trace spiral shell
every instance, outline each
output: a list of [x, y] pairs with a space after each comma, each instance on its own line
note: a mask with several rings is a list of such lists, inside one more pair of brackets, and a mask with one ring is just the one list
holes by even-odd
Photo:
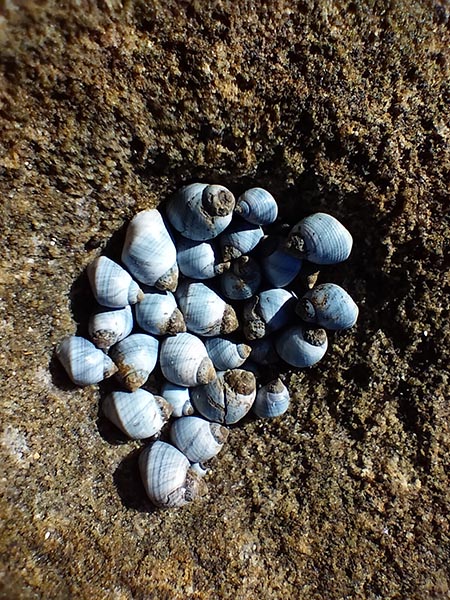
[[136, 305], [135, 310], [136, 321], [143, 330], [154, 335], [172, 335], [186, 331], [186, 325], [182, 314], [177, 305], [174, 295], [169, 291], [160, 291], [147, 289], [142, 300]]
[[297, 276], [302, 268], [303, 260], [293, 256], [284, 250], [284, 240], [280, 237], [269, 237], [267, 236], [259, 247], [260, 251], [259, 253], [261, 268], [263, 274], [272, 287], [280, 288], [290, 284]]
[[256, 187], [245, 191], [238, 199], [236, 203], [235, 212], [251, 223], [258, 225], [267, 225], [273, 223], [276, 219], [278, 215], [278, 207], [275, 198], [265, 189]]
[[73, 383], [79, 386], [84, 386], [97, 383], [111, 376], [117, 371], [117, 367], [113, 362], [110, 357], [101, 350], [95, 347], [93, 343], [83, 337], [77, 336], [68, 336], [61, 341], [56, 349], [56, 355]]
[[218, 253], [214, 244], [206, 241], [202, 242], [181, 237], [177, 243], [177, 259], [179, 268], [182, 274], [189, 278], [203, 280], [212, 278], [226, 271], [230, 266], [230, 262], [221, 262], [218, 256]]
[[133, 317], [130, 305], [120, 309], [114, 309], [100, 308], [90, 316], [88, 326], [89, 336], [97, 347], [107, 350], [111, 346], [115, 344], [129, 335], [133, 328]]
[[222, 257], [225, 262], [230, 261], [248, 253], [255, 248], [264, 235], [262, 228], [260, 226], [249, 223], [243, 219], [236, 217], [224, 233], [221, 234], [218, 241], [222, 252]]
[[201, 340], [192, 334], [186, 333], [180, 333], [172, 337], [167, 338], [161, 343], [160, 356], [160, 366], [163, 374], [166, 379], [175, 384], [180, 386], [189, 387], [207, 383], [215, 378], [215, 370], [212, 362], [208, 356], [205, 346]]
[[158, 356], [158, 348], [159, 344], [157, 339], [149, 335], [139, 334], [132, 334], [116, 344], [110, 349], [109, 354], [112, 359], [118, 368], [116, 376], [128, 390], [134, 391], [144, 384], [155, 367]]
[[221, 275], [220, 280], [221, 289], [224, 296], [232, 300], [244, 300], [253, 296], [259, 290], [261, 283], [261, 271], [259, 265], [255, 259], [247, 256], [242, 256], [235, 261], [234, 260], [231, 270], [226, 272]]
[[248, 345], [241, 343], [236, 343], [227, 339], [219, 337], [212, 337], [205, 340], [205, 345], [209, 356], [214, 364], [215, 368], [221, 371], [236, 368], [242, 365], [250, 354], [251, 349]]
[[252, 409], [257, 416], [263, 418], [272, 418], [277, 417], [285, 413], [289, 407], [290, 399], [288, 390], [279, 378], [263, 386], [258, 391]]
[[296, 325], [288, 328], [282, 332], [277, 338], [275, 343], [276, 349], [280, 357], [287, 363], [298, 368], [302, 368], [311, 366], [319, 361], [324, 355], [327, 349], [328, 343], [326, 333], [324, 329], [315, 329], [307, 328], [301, 325]]
[[305, 321], [309, 323], [313, 323], [331, 330], [338, 330], [350, 328], [356, 323], [358, 316], [358, 307], [348, 293], [338, 285], [330, 283], [325, 283], [317, 286], [305, 294], [299, 301], [296, 308], [297, 314]]
[[178, 267], [176, 261], [176, 248], [161, 215], [157, 209], [150, 209], [139, 213], [132, 219], [128, 227], [122, 254], [122, 261], [137, 280], [149, 286], [153, 286], [161, 290], [173, 291], [177, 288], [178, 276]]
[[187, 416], [175, 420], [172, 425], [170, 431], [170, 438], [172, 442], [188, 459], [191, 463], [202, 463], [214, 457], [222, 448], [228, 436], [229, 432], [224, 426], [210, 422], [198, 417]]
[[92, 291], [95, 298], [100, 305], [111, 308], [121, 308], [130, 304], [134, 304], [142, 299], [143, 293], [136, 282], [132, 279], [131, 275], [115, 262], [105, 256], [99, 256], [87, 266], [87, 272]]
[[244, 333], [247, 339], [250, 340], [261, 338], [268, 334], [281, 328], [286, 325], [295, 313], [296, 296], [293, 293], [283, 289], [275, 288], [262, 292], [245, 304], [243, 317], [244, 319]]
[[173, 410], [172, 415], [176, 417], [188, 416], [193, 414], [194, 410], [190, 400], [189, 389], [187, 387], [174, 384], [166, 380], [162, 385], [161, 390], [161, 394], [171, 405]]

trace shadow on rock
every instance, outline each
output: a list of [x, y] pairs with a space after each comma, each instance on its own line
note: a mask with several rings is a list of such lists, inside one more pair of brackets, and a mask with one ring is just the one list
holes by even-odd
[[151, 504], [146, 494], [139, 471], [138, 460], [141, 449], [137, 449], [132, 452], [126, 457], [121, 462], [114, 473], [113, 479], [119, 495], [123, 503], [126, 508], [133, 509], [140, 512], [151, 513], [155, 512], [156, 508]]

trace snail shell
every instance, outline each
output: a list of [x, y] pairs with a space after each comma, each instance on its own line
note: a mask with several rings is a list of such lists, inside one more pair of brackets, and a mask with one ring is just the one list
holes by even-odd
[[254, 374], [248, 371], [240, 369], [232, 369], [234, 370], [220, 371], [217, 374], [217, 378], [208, 384], [196, 387], [191, 389], [191, 399], [194, 406], [206, 419], [220, 423], [231, 424], [235, 423], [244, 417], [250, 410], [256, 395], [256, 380]]
[[174, 243], [159, 211], [155, 209], [139, 212], [131, 221], [128, 227], [122, 254], [122, 261], [137, 280], [149, 286], [153, 286], [158, 289], [174, 291], [177, 287], [178, 277], [178, 267], [176, 261], [176, 251]]
[[155, 435], [159, 432], [170, 417], [172, 409], [169, 403], [161, 397], [155, 396], [146, 390], [138, 389], [133, 392], [119, 391], [115, 391], [105, 397], [102, 406], [102, 410], [106, 417], [128, 436], [132, 439], [144, 439]]
[[317, 286], [305, 294], [299, 301], [296, 308], [296, 311], [300, 318], [309, 323], [313, 323], [331, 330], [338, 330], [350, 328], [356, 323], [358, 316], [358, 307], [350, 296], [344, 289], [337, 285], [332, 283], [325, 283]]
[[87, 272], [92, 291], [96, 300], [100, 305], [111, 308], [121, 308], [130, 304], [134, 304], [142, 299], [143, 293], [136, 282], [132, 278], [128, 272], [124, 270], [121, 266], [105, 256], [99, 256], [87, 266]]
[[220, 278], [220, 283], [223, 294], [229, 299], [236, 300], [243, 300], [252, 297], [258, 290], [260, 286], [262, 277], [259, 265], [255, 259], [247, 256], [242, 256], [235, 261], [234, 260], [231, 270], [222, 274]]
[[110, 349], [109, 354], [112, 359], [118, 368], [116, 376], [128, 390], [133, 391], [139, 388], [144, 384], [155, 367], [158, 357], [158, 349], [159, 343], [157, 339], [149, 335], [137, 333], [129, 336], [116, 344]]
[[276, 219], [278, 215], [278, 206], [274, 197], [265, 189], [256, 187], [245, 191], [238, 199], [236, 203], [235, 212], [251, 223], [258, 225], [267, 225], [273, 223]]
[[176, 292], [177, 301], [185, 320], [186, 326], [188, 330], [199, 335], [206, 336], [213, 336], [230, 333], [239, 326], [236, 314], [233, 308], [225, 302], [222, 298], [206, 285], [200, 282], [185, 280], [179, 286]]
[[174, 334], [186, 331], [186, 325], [182, 314], [177, 305], [174, 295], [169, 291], [165, 291], [147, 290], [142, 300], [135, 306], [135, 314], [138, 325], [146, 332], [156, 335]]
[[141, 452], [139, 459], [139, 468], [146, 492], [152, 503], [157, 507], [164, 508], [181, 507], [206, 493], [206, 486], [202, 478], [195, 470], [191, 469], [189, 461], [183, 453], [173, 446], [164, 442], [156, 441]]
[[275, 343], [276, 349], [280, 357], [287, 363], [295, 367], [302, 368], [311, 366], [319, 361], [325, 354], [328, 345], [326, 333], [324, 329], [317, 329], [307, 328], [301, 325], [296, 325], [290, 327], [282, 332], [277, 338]]
[[173, 227], [185, 237], [192, 240], [203, 241], [211, 239], [220, 234], [231, 222], [235, 201], [233, 194], [226, 188], [220, 185], [210, 185], [198, 183], [193, 183], [182, 188], [175, 193], [167, 204], [166, 211], [168, 218]]
[[243, 364], [249, 355], [251, 350], [250, 346], [242, 343], [236, 343], [227, 339], [219, 337], [213, 337], [205, 340], [205, 345], [209, 356], [214, 364], [215, 368], [221, 371], [237, 368]]
[[288, 390], [279, 378], [261, 387], [258, 391], [252, 409], [257, 416], [263, 418], [272, 418], [277, 417], [285, 413], [289, 407], [290, 399]]
[[160, 366], [163, 374], [166, 379], [175, 384], [180, 386], [189, 387], [207, 383], [215, 378], [215, 370], [211, 360], [208, 356], [205, 345], [200, 339], [193, 335], [188, 333], [180, 333], [172, 337], [167, 338], [161, 343], [160, 356]]
[[117, 371], [117, 367], [113, 362], [110, 357], [101, 350], [95, 347], [93, 343], [86, 339], [78, 336], [68, 336], [61, 341], [56, 349], [56, 355], [66, 371], [71, 380], [78, 386], [84, 386], [100, 382], [104, 379], [109, 377]]
[[215, 456], [222, 448], [227, 438], [229, 433], [228, 429], [221, 425], [207, 421], [199, 417], [191, 416], [187, 416], [175, 420], [172, 425], [170, 431], [170, 438], [172, 442], [188, 459], [192, 463], [204, 462]]
[[284, 250], [284, 239], [280, 237], [272, 237], [267, 236], [259, 246], [260, 250], [259, 257], [263, 275], [272, 286], [279, 288], [289, 285], [297, 276], [301, 272], [303, 260], [293, 256]]
[[172, 413], [173, 417], [179, 417], [193, 415], [194, 409], [190, 401], [189, 388], [174, 384], [166, 380], [162, 385], [161, 390], [161, 394], [171, 405], [173, 409]]
[[259, 365], [271, 365], [279, 361], [279, 357], [275, 349], [273, 341], [270, 336], [250, 341], [251, 352], [249, 357], [251, 361], [252, 361]]
[[177, 246], [177, 259], [179, 268], [182, 274], [193, 279], [197, 279], [202, 280], [212, 278], [226, 271], [230, 266], [230, 262], [220, 262], [215, 245], [206, 241], [202, 242], [180, 237]]
[[224, 262], [230, 261], [248, 253], [255, 248], [264, 235], [262, 228], [258, 225], [254, 225], [240, 218], [235, 218], [229, 228], [219, 236], [219, 242]]
[[97, 347], [107, 350], [111, 346], [115, 344], [129, 335], [133, 328], [133, 317], [131, 308], [128, 304], [126, 307], [119, 309], [100, 308], [90, 316], [88, 327], [89, 336]]
[[350, 232], [334, 217], [325, 213], [316, 213], [303, 219], [293, 227], [289, 234], [286, 244], [287, 251], [300, 258], [304, 258], [315, 264], [335, 264], [346, 260], [350, 254], [353, 241]]
[[264, 336], [285, 326], [291, 319], [295, 312], [296, 297], [293, 293], [283, 289], [275, 288], [262, 292], [245, 304], [243, 313], [244, 323], [244, 334], [248, 340], [252, 340], [264, 337]]

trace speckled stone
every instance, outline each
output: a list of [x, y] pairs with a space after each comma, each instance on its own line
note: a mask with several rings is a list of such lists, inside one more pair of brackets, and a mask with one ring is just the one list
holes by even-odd
[[[312, 0], [182, 2], [178, 0], [95, 3], [6, 1], [0, 11], [0, 188], [1, 456], [2, 470], [1, 599], [177, 600], [248, 599], [443, 599], [450, 594], [449, 571], [449, 347], [448, 219], [449, 128], [445, 107], [449, 92], [449, 5], [443, 0], [377, 2]], [[344, 223], [354, 236], [354, 250], [347, 264], [323, 269], [319, 280], [336, 282], [348, 290], [362, 309], [356, 329], [330, 335], [330, 350], [321, 364], [304, 372], [284, 371], [294, 398], [284, 418], [269, 423], [252, 420], [234, 430], [220, 455], [213, 460], [207, 499], [177, 511], [156, 512], [146, 499], [137, 471], [137, 442], [126, 443], [98, 417], [99, 400], [106, 386], [74, 389], [53, 357], [56, 342], [82, 325], [91, 304], [84, 268], [105, 246], [116, 256], [128, 221], [139, 210], [155, 206], [181, 185], [196, 180], [223, 183], [237, 195], [249, 187], [264, 186], [278, 199], [282, 218], [291, 223], [314, 211], [330, 212]]]

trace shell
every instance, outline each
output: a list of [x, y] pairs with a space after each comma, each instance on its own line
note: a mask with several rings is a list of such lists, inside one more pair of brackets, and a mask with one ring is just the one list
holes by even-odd
[[172, 226], [185, 237], [192, 240], [203, 241], [211, 239], [220, 234], [230, 224], [235, 204], [235, 199], [232, 193], [226, 188], [220, 185], [210, 185], [199, 183], [193, 183], [182, 188], [175, 193], [169, 201], [166, 208], [166, 213]]
[[110, 357], [88, 340], [82, 337], [76, 336], [68, 336], [61, 341], [56, 349], [56, 355], [66, 371], [72, 382], [79, 386], [84, 386], [97, 383], [111, 376], [117, 371], [117, 367], [113, 362]]
[[87, 272], [92, 291], [95, 298], [100, 305], [111, 308], [121, 308], [130, 304], [134, 304], [142, 299], [143, 293], [136, 282], [132, 279], [131, 275], [115, 262], [105, 256], [99, 256], [87, 266]]
[[316, 363], [324, 356], [328, 345], [326, 333], [324, 329], [315, 329], [307, 328], [301, 325], [298, 325], [290, 327], [281, 333], [277, 338], [275, 343], [276, 349], [280, 357], [287, 363], [295, 367], [302, 368], [311, 366]]
[[293, 293], [283, 289], [275, 288], [261, 292], [258, 296], [251, 299], [244, 307], [243, 315], [244, 321], [244, 333], [247, 339], [250, 340], [261, 338], [268, 334], [281, 328], [286, 325], [295, 313], [296, 296]]
[[350, 254], [353, 241], [350, 232], [334, 217], [325, 213], [316, 213], [303, 219], [293, 227], [289, 234], [286, 244], [286, 249], [295, 256], [306, 259], [315, 264], [335, 264], [346, 260]]
[[293, 256], [284, 250], [284, 239], [278, 236], [272, 237], [267, 236], [260, 245], [260, 251], [259, 255], [262, 272], [270, 285], [279, 288], [289, 285], [297, 276], [301, 272], [303, 260]]
[[214, 457], [222, 448], [228, 436], [229, 432], [227, 428], [221, 425], [207, 421], [199, 417], [187, 416], [175, 420], [172, 425], [170, 431], [170, 438], [172, 442], [188, 459], [192, 463], [204, 462]]
[[254, 340], [250, 342], [251, 351], [249, 359], [259, 365], [271, 365], [279, 361], [279, 357], [275, 349], [274, 343], [271, 337], [266, 337]]
[[250, 346], [242, 343], [237, 343], [227, 339], [219, 337], [213, 337], [205, 340], [205, 345], [209, 356], [214, 364], [215, 368], [219, 370], [225, 370], [237, 368], [243, 364], [249, 355], [251, 350]]
[[207, 353], [206, 348], [202, 341], [194, 335], [187, 333], [180, 333], [175, 336], [167, 338], [162, 342], [160, 350], [160, 366], [163, 374], [166, 379], [175, 384], [180, 386], [189, 387], [207, 383], [211, 381], [215, 378], [215, 372], [213, 364]]
[[220, 371], [217, 374], [217, 378], [208, 384], [196, 387], [191, 389], [191, 399], [194, 406], [205, 418], [219, 423], [230, 424], [236, 423], [248, 413], [254, 401], [256, 394], [256, 380], [254, 374], [248, 371], [240, 369], [232, 369], [234, 370]]
[[196, 241], [181, 237], [177, 243], [177, 259], [179, 268], [182, 274], [188, 277], [195, 279], [203, 280], [211, 278], [226, 271], [230, 266], [230, 262], [220, 262], [215, 245], [206, 241]]
[[109, 352], [110, 356], [118, 368], [116, 376], [128, 390], [134, 391], [144, 384], [155, 367], [158, 357], [158, 349], [159, 343], [157, 339], [149, 335], [137, 333], [131, 335], [114, 345]]
[[325, 283], [317, 286], [305, 294], [299, 301], [296, 308], [297, 313], [305, 322], [312, 323], [331, 330], [338, 330], [350, 328], [356, 323], [358, 316], [358, 307], [350, 296], [344, 289], [337, 285], [332, 283]]
[[106, 396], [102, 404], [102, 410], [106, 417], [128, 436], [132, 439], [144, 439], [155, 435], [159, 432], [170, 417], [172, 409], [169, 403], [163, 398], [154, 395], [144, 389], [139, 389], [133, 392], [119, 391], [115, 391]]
[[225, 262], [230, 261], [248, 253], [255, 248], [264, 235], [262, 228], [258, 225], [254, 225], [238, 217], [233, 220], [229, 228], [219, 237], [219, 243], [222, 253], [222, 257]]
[[276, 219], [278, 215], [278, 206], [274, 197], [265, 189], [256, 187], [245, 191], [238, 199], [236, 203], [235, 212], [251, 223], [259, 225], [267, 225], [273, 223]]
[[184, 280], [179, 286], [176, 292], [177, 301], [185, 320], [186, 326], [188, 330], [199, 335], [206, 336], [213, 336], [230, 333], [236, 329], [239, 325], [236, 314], [233, 308], [225, 302], [222, 298], [206, 285], [200, 282], [195, 282], [188, 280]]
[[195, 470], [190, 468], [190, 463], [183, 453], [168, 443], [156, 441], [141, 452], [139, 459], [139, 469], [147, 495], [155, 506], [162, 508], [180, 507], [205, 494], [207, 488], [202, 478]]
[[177, 305], [174, 295], [169, 291], [164, 291], [150, 290], [147, 288], [143, 298], [135, 307], [135, 314], [138, 325], [146, 332], [156, 335], [174, 334], [186, 331], [186, 325], [182, 314]]
[[173, 409], [172, 416], [177, 417], [192, 415], [194, 410], [190, 400], [189, 389], [188, 387], [176, 385], [166, 380], [162, 385], [161, 390], [161, 394], [171, 405]]
[[137, 280], [149, 286], [153, 286], [161, 290], [173, 291], [177, 288], [178, 276], [178, 267], [176, 261], [176, 249], [174, 243], [159, 211], [155, 209], [139, 212], [131, 221], [128, 227], [122, 254], [122, 261]]
[[115, 344], [129, 335], [133, 328], [133, 317], [130, 305], [120, 309], [114, 309], [100, 308], [90, 316], [88, 326], [89, 336], [97, 347], [107, 350], [111, 346]]
[[235, 261], [234, 260], [231, 270], [222, 274], [220, 278], [220, 283], [223, 294], [229, 299], [236, 300], [244, 300], [253, 296], [259, 290], [261, 283], [261, 271], [258, 263], [253, 258], [246, 256], [242, 256]]
[[289, 407], [290, 399], [288, 390], [279, 378], [261, 387], [257, 392], [255, 401], [252, 408], [253, 412], [259, 417], [264, 418], [272, 418], [277, 417], [285, 413]]

